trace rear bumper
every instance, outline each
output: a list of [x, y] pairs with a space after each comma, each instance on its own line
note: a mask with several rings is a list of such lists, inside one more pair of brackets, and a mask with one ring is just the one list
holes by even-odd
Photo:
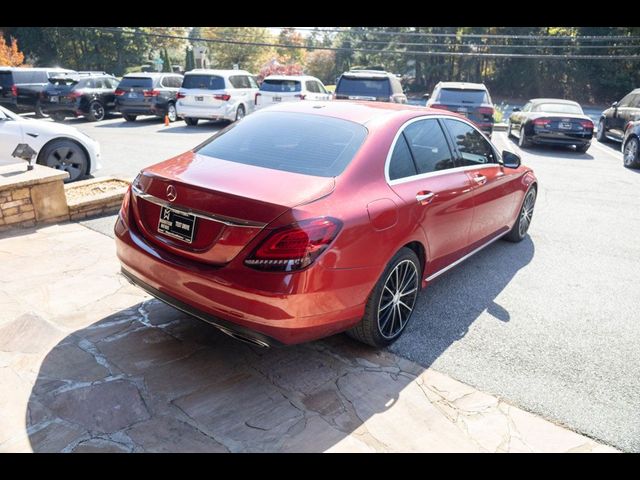
[[[327, 269], [318, 264], [296, 274], [286, 273], [258, 272], [244, 266], [239, 260], [222, 267], [214, 267], [198, 264], [176, 257], [145, 240], [135, 225], [129, 226], [120, 214], [115, 226], [116, 249], [124, 273], [130, 280], [161, 300], [211, 324], [228, 333], [232, 332], [242, 337], [257, 339], [268, 345], [301, 343], [339, 333], [353, 326], [362, 318], [366, 301], [379, 273], [376, 268], [340, 269]], [[281, 287], [268, 292], [258, 288], [265, 283], [259, 278], [281, 276]]]
[[129, 106], [125, 105], [117, 104], [115, 110], [123, 114], [138, 115], [147, 115], [164, 116], [167, 112], [166, 106], [155, 105], [149, 106]]
[[528, 138], [533, 144], [560, 145], [586, 145], [591, 143], [593, 134], [570, 134], [550, 132], [539, 133], [535, 132]]
[[204, 107], [186, 106], [179, 100], [176, 105], [176, 111], [178, 116], [182, 118], [191, 118], [215, 120], [235, 120], [236, 107], [235, 109], [233, 105], [224, 105], [218, 108], [212, 107]]

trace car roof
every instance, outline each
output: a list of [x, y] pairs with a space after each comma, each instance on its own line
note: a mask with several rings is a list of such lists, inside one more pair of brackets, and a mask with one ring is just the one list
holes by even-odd
[[187, 75], [193, 74], [216, 75], [221, 76], [242, 75], [246, 75], [253, 76], [252, 74], [244, 70], [226, 69], [194, 69], [184, 73]]
[[437, 86], [441, 88], [463, 89], [478, 90], [487, 90], [487, 87], [482, 83], [460, 82], [439, 82]]
[[385, 71], [375, 70], [350, 70], [342, 74], [343, 76], [368, 78], [375, 77], [396, 77], [393, 74]]
[[299, 81], [306, 80], [318, 80], [317, 78], [312, 76], [306, 75], [270, 75], [266, 77], [265, 76], [264, 80], [301, 80]]
[[533, 98], [535, 99], [530, 99], [529, 102], [534, 103], [552, 103], [565, 104], [578, 105], [579, 107], [579, 103], [571, 100], [552, 98]]
[[0, 66], [0, 71], [21, 71], [54, 72], [59, 72], [78, 73], [74, 70], [57, 67], [34, 67], [36, 68], [22, 67]]
[[172, 72], [136, 72], [134, 73], [129, 73], [123, 76], [123, 78], [133, 77], [136, 78], [155, 78], [159, 77], [163, 75], [169, 75], [178, 76], [182, 77], [182, 75], [178, 73]]
[[386, 102], [350, 101], [333, 101], [291, 102], [281, 103], [260, 111], [272, 111], [314, 114], [343, 119], [364, 125], [374, 120], [393, 117], [404, 118], [408, 120], [414, 117], [426, 115], [449, 115], [453, 117], [460, 117], [456, 114], [438, 109], [433, 109], [422, 106], [416, 106]]

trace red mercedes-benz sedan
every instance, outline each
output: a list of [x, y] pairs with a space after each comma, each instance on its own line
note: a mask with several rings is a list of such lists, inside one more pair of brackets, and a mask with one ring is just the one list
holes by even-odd
[[117, 251], [126, 278], [166, 303], [210, 323], [231, 336], [263, 346], [305, 342], [344, 331], [361, 341], [374, 346], [387, 346], [400, 336], [411, 317], [418, 293], [432, 280], [500, 237], [519, 242], [526, 236], [538, 191], [536, 178], [515, 153], [499, 152], [471, 122], [453, 113], [403, 105], [368, 102], [298, 102], [274, 106], [253, 114], [219, 132], [193, 150], [142, 170], [125, 196], [115, 227]]

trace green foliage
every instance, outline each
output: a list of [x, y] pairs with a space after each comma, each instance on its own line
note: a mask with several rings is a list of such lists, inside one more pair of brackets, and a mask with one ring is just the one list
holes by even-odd
[[185, 65], [184, 70], [187, 71], [193, 70], [195, 67], [194, 51], [188, 46], [186, 47], [185, 48]]
[[163, 48], [161, 57], [163, 61], [163, 72], [172, 72], [171, 60], [168, 53], [166, 48]]

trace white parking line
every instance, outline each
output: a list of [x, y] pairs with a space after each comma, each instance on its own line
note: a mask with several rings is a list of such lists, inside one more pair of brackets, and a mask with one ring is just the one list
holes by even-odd
[[622, 158], [622, 153], [619, 151], [614, 151], [610, 148], [603, 145], [600, 145], [598, 141], [594, 138], [594, 140], [593, 140], [590, 148], [594, 148], [600, 152], [605, 153], [609, 155], [617, 160], [621, 160]]

